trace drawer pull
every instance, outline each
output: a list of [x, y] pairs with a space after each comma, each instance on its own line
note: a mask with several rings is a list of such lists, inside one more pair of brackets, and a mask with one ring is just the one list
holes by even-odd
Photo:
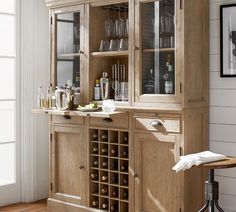
[[103, 120], [106, 122], [112, 122], [114, 121], [110, 118], [104, 118]]
[[133, 178], [138, 178], [138, 174], [136, 173], [135, 172], [133, 176], [135, 177]]
[[64, 118], [69, 120], [70, 118], [71, 120], [71, 116], [67, 115], [63, 116]]
[[164, 125], [164, 123], [160, 120], [154, 120], [156, 121], [152, 121], [150, 124], [151, 126], [156, 127], [163, 127]]

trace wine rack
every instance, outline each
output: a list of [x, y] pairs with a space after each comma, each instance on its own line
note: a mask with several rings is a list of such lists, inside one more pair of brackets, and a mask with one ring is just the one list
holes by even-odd
[[90, 207], [99, 209], [107, 211], [122, 212], [128, 212], [129, 208], [129, 135], [127, 131], [117, 131], [101, 129], [90, 129], [89, 134], [90, 160], [89, 165], [90, 163]]

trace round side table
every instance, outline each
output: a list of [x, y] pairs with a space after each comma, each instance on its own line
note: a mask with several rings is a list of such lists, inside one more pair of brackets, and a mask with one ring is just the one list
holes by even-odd
[[209, 206], [209, 212], [215, 212], [215, 205], [220, 212], [224, 212], [222, 208], [220, 207], [218, 203], [219, 197], [219, 183], [214, 180], [214, 170], [217, 169], [223, 169], [236, 167], [236, 158], [230, 157], [227, 158], [227, 159], [215, 162], [207, 163], [201, 165], [198, 167], [210, 169], [209, 170], [208, 177], [208, 181], [205, 181], [205, 198], [206, 202], [202, 209], [199, 210], [199, 212], [204, 212]]

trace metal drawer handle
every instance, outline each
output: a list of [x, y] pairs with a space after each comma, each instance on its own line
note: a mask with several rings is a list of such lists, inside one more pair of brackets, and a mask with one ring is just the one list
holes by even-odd
[[71, 119], [71, 116], [67, 115], [63, 116], [65, 119]]
[[110, 118], [104, 118], [103, 120], [107, 122], [112, 122], [114, 121]]
[[151, 122], [150, 125], [154, 127], [163, 127], [164, 125], [164, 123], [160, 120], [155, 120]]

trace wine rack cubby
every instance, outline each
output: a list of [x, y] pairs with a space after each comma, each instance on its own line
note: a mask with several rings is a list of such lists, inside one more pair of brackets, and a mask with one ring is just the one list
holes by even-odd
[[125, 212], [129, 210], [129, 136], [128, 132], [124, 131], [117, 131], [101, 129], [90, 129], [89, 134], [90, 163], [90, 207], [100, 209], [104, 211]]

